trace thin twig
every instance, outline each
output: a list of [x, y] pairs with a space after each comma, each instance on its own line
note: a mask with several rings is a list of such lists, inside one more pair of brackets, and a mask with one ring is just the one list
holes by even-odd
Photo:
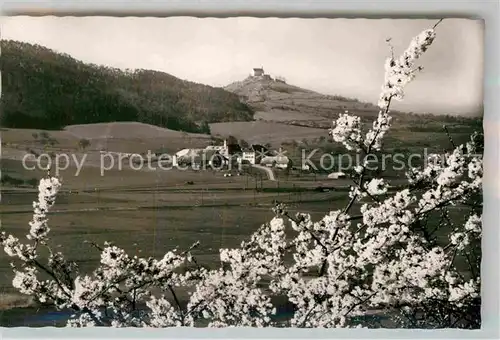
[[[375, 133], [375, 134], [370, 143], [366, 148], [366, 152], [367, 156], [371, 151], [371, 147], [372, 148], [379, 133], [381, 131], [381, 127], [379, 127]], [[353, 196], [345, 208], [344, 207], [343, 213], [347, 214], [350, 209], [353, 205], [358, 196], [359, 195], [355, 194]], [[362, 165], [362, 169], [361, 172], [359, 176], [359, 182], [358, 186], [362, 189], [366, 167]], [[388, 114], [389, 110], [393, 96], [392, 94], [388, 99], [388, 103], [384, 112], [384, 114]]]
[[168, 285], [168, 288], [172, 294], [176, 304], [179, 311], [179, 312], [181, 319], [181, 324], [184, 325], [184, 314], [181, 305], [173, 288], [172, 285]]
[[456, 148], [455, 144], [450, 134], [446, 125], [443, 125], [443, 129], [444, 129], [449, 140], [451, 144], [454, 149]]
[[441, 18], [433, 27], [432, 29], [435, 29], [444, 19], [445, 18]]
[[56, 283], [62, 291], [67, 297], [71, 298], [70, 292], [69, 294], [67, 291], [67, 287], [61, 282], [60, 281], [53, 271], [52, 271], [48, 269], [39, 262], [37, 260], [33, 259], [34, 260], [31, 260], [38, 268], [42, 270], [53, 278]]
[[306, 314], [304, 318], [302, 323], [302, 327], [305, 327], [307, 320], [312, 312], [313, 312], [317, 305], [313, 305], [313, 306]]

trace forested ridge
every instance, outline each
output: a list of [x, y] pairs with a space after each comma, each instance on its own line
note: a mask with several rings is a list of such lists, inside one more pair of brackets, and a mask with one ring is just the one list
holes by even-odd
[[163, 72], [148, 70], [123, 71], [119, 69], [81, 62], [66, 54], [56, 52], [42, 46], [9, 40], [1, 40], [1, 50], [0, 65], [2, 72], [2, 108], [1, 123], [3, 127], [18, 128], [60, 129], [68, 125], [120, 121], [136, 121], [189, 132], [209, 132], [209, 123], [231, 121], [248, 121], [253, 119], [253, 110], [239, 100], [238, 96], [223, 89], [183, 80]]

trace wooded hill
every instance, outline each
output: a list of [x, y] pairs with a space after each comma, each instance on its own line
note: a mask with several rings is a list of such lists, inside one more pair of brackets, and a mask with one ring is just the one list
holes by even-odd
[[60, 129], [67, 125], [120, 121], [136, 121], [188, 132], [209, 133], [209, 123], [233, 121], [248, 121], [253, 119], [253, 110], [239, 100], [238, 96], [222, 89], [183, 80], [166, 73], [148, 70], [139, 70], [128, 72], [113, 68], [83, 63], [66, 54], [58, 53], [42, 46], [9, 40], [1, 40], [1, 50], [0, 65], [2, 72], [2, 112], [0, 124], [4, 127], [19, 128]]

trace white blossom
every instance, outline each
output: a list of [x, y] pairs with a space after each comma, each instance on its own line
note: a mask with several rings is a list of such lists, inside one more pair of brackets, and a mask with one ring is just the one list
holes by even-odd
[[361, 121], [359, 117], [349, 115], [346, 110], [346, 113], [340, 114], [338, 119], [334, 122], [334, 126], [329, 132], [335, 142], [339, 142], [343, 144], [348, 150], [358, 150], [361, 139]]
[[471, 215], [467, 221], [464, 226], [466, 231], [477, 233], [481, 233], [482, 227], [482, 221], [480, 217], [475, 214], [473, 215]]
[[370, 182], [366, 184], [366, 189], [369, 194], [374, 196], [381, 195], [385, 194], [388, 190], [388, 186], [383, 179], [379, 179], [373, 178]]
[[34, 212], [32, 221], [29, 224], [31, 228], [27, 239], [40, 240], [44, 240], [50, 230], [47, 224], [47, 218], [46, 214], [53, 205], [58, 191], [61, 186], [60, 180], [55, 177], [51, 177], [40, 180], [38, 191], [39, 189], [38, 201], [33, 203]]

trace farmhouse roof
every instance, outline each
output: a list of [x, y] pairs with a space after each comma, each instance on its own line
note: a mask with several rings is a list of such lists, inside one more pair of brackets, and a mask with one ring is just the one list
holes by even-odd
[[205, 150], [222, 150], [220, 149], [224, 148], [224, 146], [216, 145], [209, 145], [205, 147]]
[[217, 154], [217, 157], [221, 157], [227, 160], [225, 156], [221, 154], [219, 150], [201, 149], [190, 149], [191, 152], [190, 152], [186, 154], [182, 154], [181, 156], [177, 156], [179, 160], [183, 160], [190, 161], [196, 163], [200, 163], [204, 161], [208, 162], [212, 160]]
[[291, 161], [290, 160], [287, 156], [267, 156], [263, 158], [262, 159], [260, 163], [263, 164], [274, 164], [272, 163], [281, 164], [287, 164]]
[[175, 154], [175, 156], [180, 158], [183, 157], [192, 157], [197, 155], [203, 151], [202, 149], [182, 149]]

